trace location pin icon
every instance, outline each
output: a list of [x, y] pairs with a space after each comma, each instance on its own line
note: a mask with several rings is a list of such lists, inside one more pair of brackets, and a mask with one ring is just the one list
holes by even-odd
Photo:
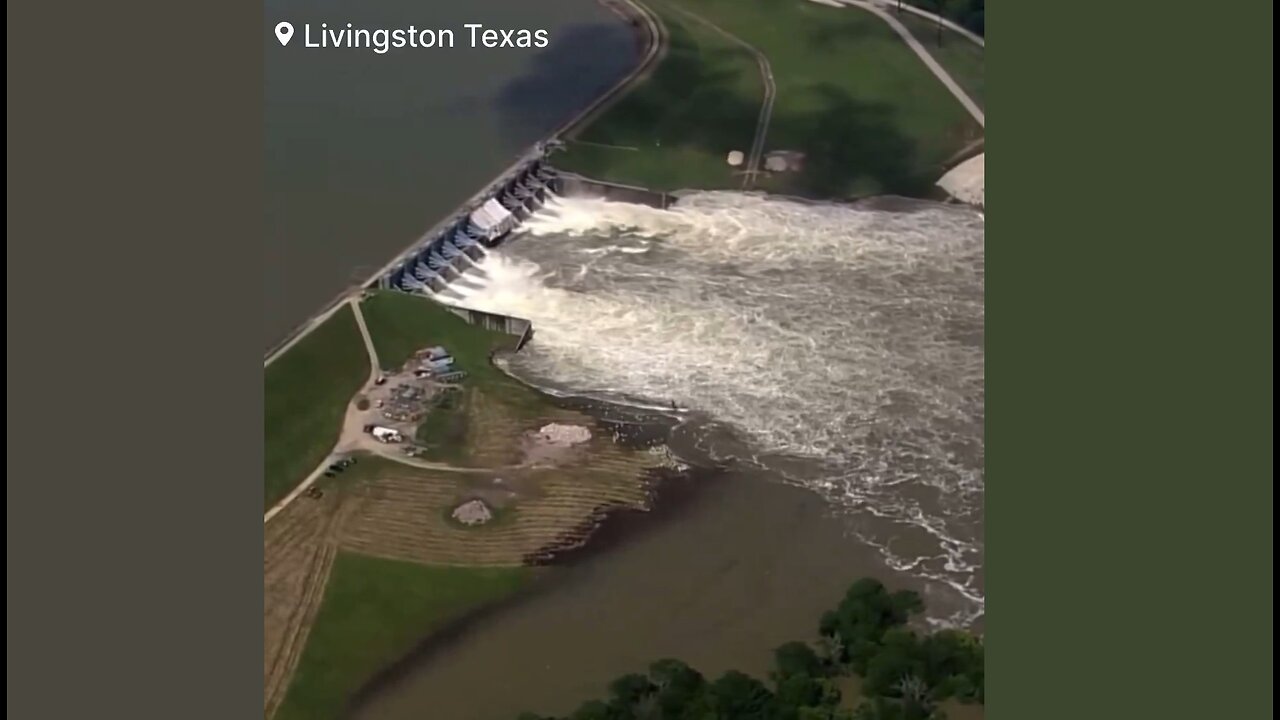
[[293, 26], [287, 22], [280, 22], [275, 28], [275, 33], [282, 46], [287, 46], [294, 32]]

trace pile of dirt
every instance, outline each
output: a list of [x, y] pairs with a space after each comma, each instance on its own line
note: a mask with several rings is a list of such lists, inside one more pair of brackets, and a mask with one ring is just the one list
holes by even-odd
[[592, 436], [589, 429], [583, 426], [555, 423], [544, 426], [538, 430], [525, 433], [523, 445], [524, 464], [535, 466], [552, 465], [564, 462], [578, 453], [577, 448], [590, 440]]
[[453, 519], [464, 525], [471, 526], [485, 524], [493, 519], [493, 512], [483, 501], [476, 499], [464, 503], [453, 510], [452, 515]]
[[553, 423], [543, 427], [538, 431], [541, 439], [553, 446], [566, 448], [586, 442], [591, 439], [591, 433], [586, 427]]

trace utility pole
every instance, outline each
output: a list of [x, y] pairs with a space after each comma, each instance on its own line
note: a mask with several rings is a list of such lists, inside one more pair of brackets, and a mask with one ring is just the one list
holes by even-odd
[[943, 24], [942, 13], [944, 5], [944, 0], [938, 0], [936, 12], [937, 14], [937, 41], [938, 47], [942, 47], [943, 43]]

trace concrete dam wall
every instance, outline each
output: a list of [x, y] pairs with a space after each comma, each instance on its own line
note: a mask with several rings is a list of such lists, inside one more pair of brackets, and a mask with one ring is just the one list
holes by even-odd
[[462, 318], [471, 324], [493, 331], [515, 336], [517, 340], [516, 350], [519, 351], [531, 339], [533, 332], [533, 326], [529, 320], [466, 308], [454, 306], [448, 306], [449, 312]]
[[446, 289], [448, 285], [470, 269], [485, 253], [485, 249], [495, 247], [543, 204], [554, 187], [556, 172], [542, 161], [540, 152], [500, 178], [465, 207], [431, 233], [425, 241], [402, 256], [375, 282], [378, 287], [428, 295], [433, 295]]
[[[545, 163], [545, 147], [539, 147], [523, 162], [519, 163], [429, 233], [426, 239], [393, 262], [369, 287], [386, 289], [444, 299], [450, 295], [449, 284], [471, 271], [490, 249], [496, 247], [554, 195], [572, 198], [583, 197], [638, 204], [664, 209], [676, 202], [676, 197], [669, 193], [592, 179], [558, 170]], [[533, 337], [532, 323], [525, 319], [495, 314], [453, 305], [446, 301], [445, 305], [451, 313], [474, 325], [515, 337], [517, 352]]]
[[538, 211], [553, 194], [571, 198], [583, 197], [638, 204], [664, 209], [677, 201], [673, 194], [639, 187], [597, 180], [557, 170], [545, 161], [546, 146], [540, 146], [522, 162], [516, 165], [430, 233], [425, 240], [394, 261], [371, 286], [429, 295], [441, 292], [475, 265], [489, 248], [495, 247], [534, 213]]

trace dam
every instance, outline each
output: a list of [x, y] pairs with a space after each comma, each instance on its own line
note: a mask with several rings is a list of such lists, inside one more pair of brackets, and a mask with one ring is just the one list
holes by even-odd
[[558, 144], [553, 141], [537, 146], [521, 161], [427, 235], [427, 239], [400, 257], [369, 287], [430, 295], [441, 293], [482, 259], [488, 250], [495, 247], [543, 206], [551, 196], [592, 198], [634, 203], [665, 209], [675, 202], [675, 197], [668, 193], [595, 180], [557, 170], [547, 162], [547, 153]]
[[545, 163], [543, 147], [539, 146], [531, 156], [504, 175], [443, 224], [442, 228], [428, 235], [427, 239], [400, 258], [376, 282], [376, 287], [433, 295], [442, 291], [485, 254], [485, 249], [494, 247], [542, 205], [551, 191], [558, 172]]

